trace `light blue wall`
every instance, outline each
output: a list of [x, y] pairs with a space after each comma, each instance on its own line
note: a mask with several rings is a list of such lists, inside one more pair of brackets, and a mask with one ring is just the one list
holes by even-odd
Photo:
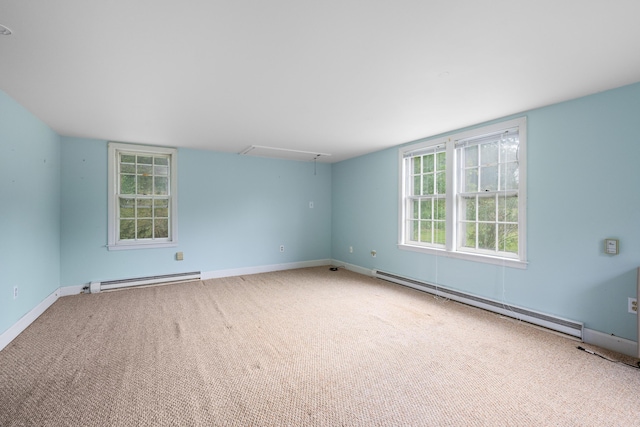
[[[179, 247], [172, 248], [116, 251], [108, 251], [105, 246], [107, 241], [107, 141], [63, 137], [62, 142], [62, 286], [82, 285], [94, 280], [105, 280], [192, 271], [211, 271], [324, 259], [331, 258], [331, 165], [318, 163], [316, 176], [313, 163], [248, 157], [224, 153], [183, 149], [178, 150]], [[178, 250], [184, 252], [184, 261], [175, 261], [175, 254]], [[285, 253], [278, 252], [280, 244], [285, 245]], [[309, 201], [314, 201], [314, 209], [309, 208]]]
[[[528, 217], [527, 244], [529, 267], [521, 270], [397, 250], [398, 220], [398, 149], [394, 148], [338, 163], [333, 165], [332, 198], [332, 254], [335, 259], [367, 268], [375, 268], [435, 283], [467, 292], [586, 323], [585, 327], [636, 341], [636, 316], [627, 312], [627, 298], [635, 295], [636, 270], [640, 261], [640, 83], [629, 86], [523, 113], [528, 117]], [[620, 255], [612, 256], [603, 254], [603, 239], [608, 237], [620, 238]], [[378, 251], [376, 259], [370, 256], [371, 249]], [[354, 246], [354, 254], [348, 252], [349, 246]]]
[[[58, 288], [60, 284], [60, 137], [47, 126], [2, 91], [0, 91], [0, 235], [2, 239], [0, 246], [0, 335]], [[18, 285], [18, 299], [13, 299], [13, 287]]]
[[[520, 270], [397, 250], [398, 180], [397, 147], [332, 165], [318, 164], [316, 176], [311, 163], [243, 157], [233, 154], [179, 149], [179, 220], [180, 242], [177, 248], [124, 251], [106, 251], [107, 141], [60, 137], [0, 90], [0, 222], [0, 232], [5, 241], [0, 246], [0, 334], [60, 286], [83, 285], [90, 281], [196, 270], [211, 271], [331, 258], [368, 268], [378, 268], [586, 323], [586, 327], [629, 339], [636, 340], [636, 316], [626, 313], [627, 297], [635, 295], [635, 269], [640, 263], [640, 228], [636, 221], [640, 200], [636, 192], [640, 178], [640, 83], [528, 112], [528, 269]], [[620, 238], [621, 255], [604, 256], [602, 246], [605, 237]], [[183, 250], [185, 261], [175, 261], [174, 253]], [[18, 284], [20, 297], [13, 301], [12, 290]], [[280, 244], [287, 246], [284, 254], [277, 251]], [[315, 209], [308, 209], [308, 201], [314, 201]], [[377, 250], [377, 258], [369, 256], [372, 249]]]

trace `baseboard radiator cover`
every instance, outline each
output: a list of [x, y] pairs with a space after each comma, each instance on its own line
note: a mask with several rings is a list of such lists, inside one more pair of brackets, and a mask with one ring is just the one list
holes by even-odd
[[583, 323], [557, 317], [504, 303], [499, 301], [485, 298], [425, 282], [400, 276], [382, 271], [374, 269], [373, 273], [376, 278], [409, 287], [443, 297], [469, 305], [480, 308], [540, 326], [578, 338], [582, 341], [584, 325]]
[[193, 272], [169, 274], [125, 279], [97, 282], [90, 282], [90, 293], [97, 293], [101, 291], [130, 287], [158, 284], [166, 284], [170, 283], [197, 280], [201, 280], [201, 272], [197, 271], [198, 272]]

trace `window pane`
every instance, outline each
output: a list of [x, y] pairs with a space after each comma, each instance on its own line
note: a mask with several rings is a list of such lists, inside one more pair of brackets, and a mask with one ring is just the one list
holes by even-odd
[[135, 155], [130, 155], [122, 154], [121, 157], [121, 163], [135, 163]]
[[509, 163], [505, 164], [500, 164], [501, 179], [501, 183], [500, 190], [517, 190], [519, 183], [519, 168], [517, 163]]
[[446, 194], [446, 173], [444, 172], [438, 172], [436, 175], [436, 194]]
[[413, 191], [412, 195], [421, 195], [421, 176], [419, 175], [415, 175], [413, 181]]
[[446, 217], [446, 200], [444, 199], [436, 199], [435, 202], [435, 219], [444, 220]]
[[446, 152], [440, 152], [436, 154], [437, 157], [436, 162], [436, 170], [439, 171], [444, 171], [446, 168]]
[[426, 173], [433, 172], [434, 170], [434, 154], [431, 154], [423, 156], [423, 172]]
[[120, 240], [135, 239], [135, 220], [120, 220]]
[[419, 241], [419, 221], [409, 221], [410, 232], [409, 233], [411, 237], [411, 241], [415, 241], [415, 242]]
[[478, 197], [478, 221], [496, 221], [496, 204], [495, 197]]
[[463, 246], [471, 248], [476, 248], [476, 223], [467, 223], [462, 226], [465, 228], [465, 241], [463, 245]]
[[433, 224], [435, 225], [434, 232], [435, 236], [434, 241], [434, 243], [441, 244], [445, 244], [446, 242], [445, 227], [445, 222], [441, 221], [437, 221]]
[[434, 194], [434, 175], [432, 174], [426, 174], [428, 175], [423, 175], [423, 195], [430, 195]]
[[157, 199], [155, 200], [154, 201], [154, 217], [157, 218], [164, 218], [168, 217], [168, 199]]
[[515, 224], [498, 224], [499, 236], [498, 234], [499, 250], [501, 251], [508, 252], [518, 254], [518, 226]]
[[460, 191], [467, 192], [473, 192], [478, 191], [478, 170], [474, 168], [472, 169], [468, 169], [465, 171], [465, 175], [464, 188]]
[[138, 176], [138, 181], [137, 194], [144, 195], [150, 195], [152, 194], [152, 190], [153, 178], [152, 176]]
[[496, 224], [490, 224], [478, 223], [478, 248], [483, 249], [491, 250], [496, 251]]
[[151, 175], [153, 172], [153, 167], [149, 165], [138, 165], [137, 168], [137, 174], [142, 175]]
[[422, 200], [420, 204], [420, 218], [423, 219], [432, 219], [432, 202], [431, 198], [426, 200]]
[[153, 164], [153, 157], [149, 156], [138, 156], [137, 159], [137, 163], [140, 164], [145, 164], [149, 165]]
[[154, 174], [157, 175], [165, 176], [168, 175], [168, 167], [166, 166], [154, 166]]
[[505, 163], [508, 162], [513, 162], [517, 161], [518, 138], [505, 138], [501, 143], [500, 147], [501, 151], [500, 156], [501, 154], [501, 162]]
[[489, 165], [498, 163], [498, 141], [494, 142], [488, 143], [480, 145], [480, 153], [481, 165]]
[[136, 166], [133, 164], [121, 164], [120, 171], [122, 173], [126, 173], [135, 174], [136, 170]]
[[154, 164], [157, 165], [168, 165], [168, 158], [166, 157], [155, 157], [154, 160]]
[[153, 229], [153, 220], [149, 219], [138, 219], [137, 222], [137, 233], [138, 231], [137, 237], [138, 239], [151, 238], [154, 236], [152, 235]]
[[512, 196], [506, 197], [498, 195], [498, 200], [498, 220], [502, 222], [518, 222], [518, 196]]
[[154, 222], [154, 237], [157, 238], [167, 238], [168, 236], [168, 220], [166, 219], [156, 219]]
[[413, 174], [420, 174], [422, 169], [421, 166], [421, 157], [414, 157], [412, 158], [413, 168]]
[[135, 194], [136, 179], [135, 175], [120, 175], [120, 194]]
[[157, 195], [168, 195], [168, 177], [156, 177], [158, 176], [154, 177], [154, 194]]
[[460, 201], [461, 205], [460, 208], [460, 212], [461, 216], [460, 220], [475, 221], [476, 219], [476, 197], [470, 198], [461, 198]]
[[152, 216], [152, 200], [150, 199], [137, 199], [137, 217], [140, 218], [151, 218]]
[[413, 219], [418, 219], [419, 217], [419, 200], [411, 200], [411, 214], [410, 218]]
[[481, 182], [480, 187], [480, 191], [494, 191], [498, 190], [498, 165], [495, 166], [481, 167], [481, 176], [480, 180]]
[[465, 162], [465, 166], [468, 167], [478, 166], [478, 146], [470, 146], [472, 147], [467, 147], [464, 151]]
[[432, 237], [432, 222], [430, 221], [421, 221], [420, 226], [420, 241], [423, 242], [427, 243], [431, 243], [433, 242]]
[[120, 208], [120, 218], [133, 218], [135, 215], [135, 200], [127, 198], [119, 198]]

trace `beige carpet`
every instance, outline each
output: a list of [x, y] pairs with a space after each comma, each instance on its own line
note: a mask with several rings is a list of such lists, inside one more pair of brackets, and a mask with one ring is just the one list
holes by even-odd
[[0, 353], [0, 426], [322, 426], [640, 426], [640, 371], [576, 350], [577, 342], [522, 323], [406, 288], [345, 271], [332, 272], [323, 267], [61, 298], [35, 322]]

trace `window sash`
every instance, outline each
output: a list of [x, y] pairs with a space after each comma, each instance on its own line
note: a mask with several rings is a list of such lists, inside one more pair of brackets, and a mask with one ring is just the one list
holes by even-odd
[[[518, 221], [506, 222], [506, 199], [510, 200], [512, 206], [514, 198], [517, 204], [519, 189], [519, 163], [518, 159], [519, 141], [519, 132], [517, 127], [500, 132], [456, 141], [455, 145], [457, 156], [458, 188], [456, 203], [458, 207], [457, 224], [457, 250], [496, 255], [501, 257], [518, 258], [519, 252], [519, 236]], [[477, 217], [469, 219], [466, 211], [471, 206]], [[503, 221], [500, 220], [500, 200], [504, 200]]]
[[[404, 154], [404, 169], [411, 172], [406, 174], [406, 187], [409, 193], [406, 200], [406, 221], [403, 226], [408, 240], [413, 244], [442, 248], [446, 247], [446, 208], [447, 172], [447, 157], [446, 144], [442, 142], [413, 150]], [[428, 216], [423, 213], [423, 208], [428, 205], [430, 212]], [[415, 206], [419, 206], [418, 213], [415, 213]]]

